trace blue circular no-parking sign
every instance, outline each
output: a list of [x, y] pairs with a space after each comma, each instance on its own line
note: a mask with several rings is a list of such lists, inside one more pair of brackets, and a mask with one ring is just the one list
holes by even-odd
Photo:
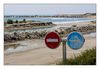
[[85, 40], [82, 34], [78, 32], [73, 32], [69, 34], [67, 40], [67, 44], [68, 44], [70, 48], [75, 49], [80, 49], [83, 45], [85, 41]]

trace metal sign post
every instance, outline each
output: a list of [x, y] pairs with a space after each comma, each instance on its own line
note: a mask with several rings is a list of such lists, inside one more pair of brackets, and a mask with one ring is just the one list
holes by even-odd
[[63, 43], [62, 49], [63, 53], [62, 51], [63, 57], [63, 63], [65, 66], [66, 62], [67, 59], [66, 58], [67, 53], [66, 55], [66, 39], [62, 39], [62, 45]]

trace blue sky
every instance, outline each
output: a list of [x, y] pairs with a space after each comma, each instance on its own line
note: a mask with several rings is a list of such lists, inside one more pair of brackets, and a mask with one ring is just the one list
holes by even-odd
[[96, 5], [94, 4], [4, 4], [4, 15], [46, 15], [61, 14], [65, 14], [80, 13], [95, 13], [96, 11]]

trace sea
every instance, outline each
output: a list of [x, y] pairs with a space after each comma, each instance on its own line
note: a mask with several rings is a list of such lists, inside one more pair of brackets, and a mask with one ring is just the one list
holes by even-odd
[[95, 21], [97, 19], [93, 18], [56, 18], [52, 17], [54, 18], [50, 18], [40, 17], [42, 18], [38, 17], [37, 18], [31, 17], [4, 17], [4, 19], [5, 23], [8, 19], [10, 19], [14, 21], [19, 20], [17, 21], [22, 21], [24, 18], [26, 21], [29, 20], [34, 21], [39, 22], [37, 21], [42, 22], [47, 22], [60, 23], [64, 22], [68, 23], [73, 22], [77, 22], [90, 21]]

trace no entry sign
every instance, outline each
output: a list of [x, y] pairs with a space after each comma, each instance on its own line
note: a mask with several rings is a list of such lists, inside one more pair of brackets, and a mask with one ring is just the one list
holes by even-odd
[[70, 48], [74, 49], [78, 49], [82, 47], [85, 41], [85, 40], [82, 34], [78, 32], [73, 32], [69, 34], [67, 40], [67, 44], [68, 44]]
[[52, 49], [54, 49], [58, 47], [60, 43], [61, 40], [58, 34], [54, 32], [51, 32], [47, 34], [45, 38], [45, 43], [47, 46], [48, 47]]

